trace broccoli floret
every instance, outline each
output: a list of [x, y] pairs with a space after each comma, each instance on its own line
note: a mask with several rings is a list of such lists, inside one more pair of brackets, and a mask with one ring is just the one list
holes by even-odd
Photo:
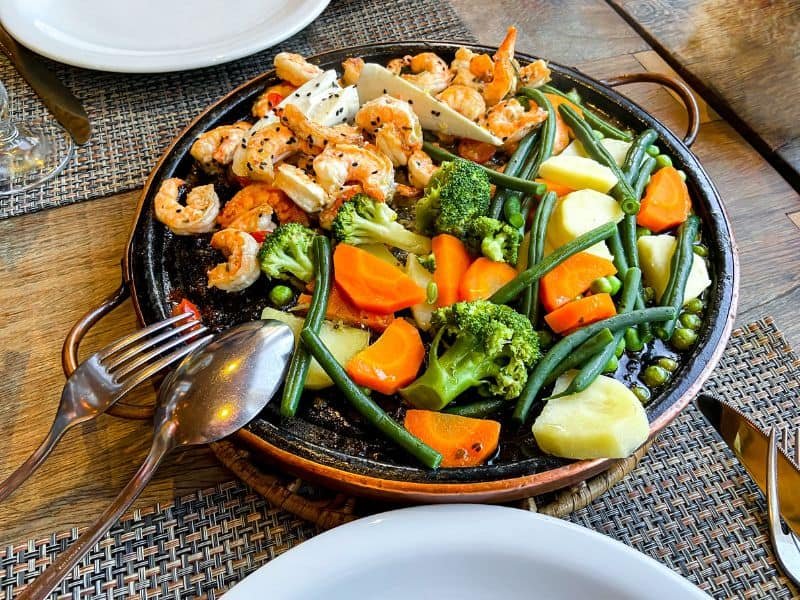
[[332, 224], [332, 230], [334, 237], [340, 241], [353, 245], [357, 245], [373, 243], [381, 243], [416, 254], [425, 254], [430, 252], [431, 243], [429, 238], [408, 230], [397, 222], [397, 213], [384, 202], [379, 202], [364, 194], [358, 194], [341, 206]]
[[436, 263], [435, 254], [431, 253], [423, 256], [417, 256], [417, 259], [420, 265], [430, 272], [433, 273], [436, 267]]
[[[416, 407], [435, 410], [440, 410], [462, 393], [475, 386], [485, 392], [508, 399], [519, 396], [528, 378], [528, 371], [540, 357], [538, 338], [527, 317], [504, 305], [499, 305], [483, 300], [461, 302], [433, 311], [432, 326], [436, 333], [429, 351], [427, 369], [417, 380], [399, 391], [404, 399]], [[451, 345], [440, 355], [439, 347], [443, 339]]]
[[416, 219], [418, 231], [426, 235], [434, 235], [438, 233], [448, 233], [464, 239], [469, 223], [474, 219], [487, 213], [490, 202], [490, 182], [485, 172], [477, 164], [461, 159], [456, 159], [449, 162], [443, 162], [438, 170], [433, 174], [423, 196], [416, 205]]
[[480, 253], [484, 256], [494, 261], [516, 264], [519, 250], [521, 235], [518, 229], [491, 217], [482, 216], [477, 218], [471, 223], [467, 233], [467, 245], [473, 252]]
[[316, 234], [308, 228], [297, 223], [288, 223], [279, 226], [267, 236], [259, 252], [258, 257], [261, 269], [268, 277], [288, 280], [293, 277], [307, 283], [314, 277], [314, 267], [311, 255], [312, 242]]

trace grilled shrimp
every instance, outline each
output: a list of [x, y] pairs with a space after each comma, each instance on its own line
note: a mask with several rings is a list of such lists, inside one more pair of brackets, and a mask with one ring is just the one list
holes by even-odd
[[268, 87], [262, 93], [256, 100], [251, 108], [251, 112], [253, 116], [260, 118], [265, 116], [273, 109], [285, 98], [291, 95], [297, 88], [286, 82], [282, 82]]
[[477, 77], [471, 70], [471, 62], [477, 55], [467, 48], [461, 47], [456, 51], [454, 59], [451, 64], [450, 69], [452, 79], [451, 86], [458, 85], [466, 86], [482, 92], [483, 86], [483, 82], [479, 81]]
[[342, 82], [343, 86], [354, 85], [357, 83], [365, 63], [363, 59], [359, 57], [352, 58], [351, 56], [342, 62], [343, 73], [342, 78]]
[[318, 184], [302, 169], [289, 164], [283, 163], [277, 167], [274, 185], [282, 191], [299, 207], [306, 212], [318, 212], [329, 204], [330, 198], [323, 188]]
[[301, 55], [284, 52], [276, 54], [273, 62], [278, 77], [287, 81], [294, 86], [298, 87], [324, 72], [319, 67], [308, 62]]
[[222, 227], [227, 228], [233, 227], [247, 231], [268, 231], [275, 228], [271, 218], [274, 211], [279, 223], [290, 222], [298, 222], [304, 225], [309, 223], [307, 215], [292, 202], [281, 190], [264, 183], [253, 183], [245, 187], [235, 194], [225, 205], [217, 220]]
[[[182, 179], [176, 178], [171, 178], [163, 181], [154, 199], [154, 207], [156, 218], [172, 230], [176, 235], [187, 235], [203, 233], [211, 231], [214, 227], [220, 206], [220, 202], [212, 184], [197, 187], [186, 193], [187, 189], [186, 183]], [[185, 197], [185, 205], [180, 203]]]
[[[451, 76], [447, 63], [433, 52], [424, 52], [413, 56], [406, 56], [402, 58], [394, 59], [387, 64], [387, 69], [427, 92], [435, 94], [442, 91], [449, 85]], [[411, 71], [408, 73], [401, 72], [406, 68]]]
[[217, 231], [212, 237], [210, 243], [213, 248], [222, 252], [227, 261], [214, 267], [207, 272], [209, 288], [216, 287], [227, 292], [237, 292], [243, 290], [251, 285], [259, 278], [260, 270], [257, 258], [260, 246], [250, 234], [233, 228]]
[[428, 185], [430, 178], [437, 169], [430, 158], [425, 152], [418, 150], [411, 155], [408, 160], [408, 175], [409, 181], [415, 188], [423, 189]]
[[346, 144], [328, 145], [323, 152], [314, 159], [314, 165], [317, 181], [329, 196], [336, 197], [347, 182], [357, 182], [361, 184], [365, 193], [376, 199], [383, 201], [391, 198], [394, 192], [394, 170], [391, 162], [385, 155], [369, 146], [362, 147]]
[[530, 103], [530, 109], [526, 110], [515, 97], [509, 100], [502, 101], [490, 108], [482, 121], [482, 125], [503, 141], [503, 147], [507, 150], [512, 148], [532, 129], [547, 118], [547, 112], [539, 107], [534, 103]]
[[220, 167], [231, 163], [235, 151], [241, 142], [251, 125], [243, 120], [232, 125], [223, 125], [201, 134], [193, 144], [190, 150], [191, 155], [197, 160], [205, 171], [211, 173], [218, 172]]
[[271, 182], [274, 177], [274, 164], [298, 151], [300, 147], [296, 136], [289, 128], [279, 122], [273, 122], [253, 133], [247, 141], [241, 160], [237, 158], [234, 162], [233, 169], [235, 174], [257, 181]]
[[520, 85], [523, 85], [536, 88], [541, 86], [550, 81], [550, 76], [551, 72], [544, 60], [539, 59], [519, 69], [518, 73]]
[[516, 75], [513, 63], [517, 29], [513, 26], [508, 29], [507, 35], [495, 54], [492, 77], [491, 81], [484, 86], [483, 93], [484, 99], [488, 107], [493, 106], [502, 100], [516, 88]]
[[318, 154], [329, 144], [360, 144], [364, 141], [360, 133], [354, 128], [345, 124], [330, 127], [321, 125], [307, 118], [302, 111], [292, 104], [288, 104], [280, 111], [281, 123], [290, 129], [295, 135], [303, 151], [308, 154]]
[[460, 84], [452, 84], [435, 97], [469, 119], [475, 121], [486, 112], [486, 105], [480, 92], [475, 88]]
[[355, 118], [356, 125], [371, 134], [375, 134], [375, 143], [379, 150], [389, 157], [394, 166], [402, 166], [407, 164], [408, 158], [413, 152], [420, 149], [423, 141], [421, 124], [418, 117], [408, 102], [387, 95], [383, 95], [362, 105]]

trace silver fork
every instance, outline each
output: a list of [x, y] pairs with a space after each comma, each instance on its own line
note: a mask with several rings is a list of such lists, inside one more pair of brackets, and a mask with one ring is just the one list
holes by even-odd
[[126, 394], [138, 385], [210, 341], [214, 335], [199, 336], [208, 330], [189, 312], [158, 322], [114, 342], [87, 358], [68, 379], [63, 390], [57, 414], [49, 432], [41, 444], [19, 468], [0, 484], [0, 501], [9, 496], [40, 466], [66, 431], [74, 425], [93, 419], [107, 410]]
[[[774, 426], [770, 433], [767, 468], [767, 497], [770, 535], [778, 561], [784, 572], [795, 585], [800, 586], [800, 539], [783, 524], [780, 516], [777, 475], [777, 430]], [[800, 464], [800, 427], [795, 432], [795, 456], [794, 461], [796, 465]], [[782, 437], [782, 447], [787, 448], [787, 433], [784, 429]]]

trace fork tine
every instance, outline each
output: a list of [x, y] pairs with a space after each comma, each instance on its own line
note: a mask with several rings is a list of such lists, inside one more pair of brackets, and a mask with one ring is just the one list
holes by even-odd
[[132, 343], [154, 332], [194, 316], [189, 311], [153, 324], [135, 332], [112, 343], [97, 352], [98, 358], [102, 360], [111, 354], [120, 350], [126, 347]]
[[795, 431], [795, 442], [794, 444], [795, 456], [794, 460], [796, 465], [800, 466], [800, 426]]
[[205, 326], [201, 325], [178, 337], [171, 337], [169, 340], [147, 352], [139, 354], [126, 363], [112, 374], [117, 382], [123, 382], [126, 377], [141, 366], [152, 361], [165, 352], [175, 347], [188, 342], [199, 335], [208, 331]]
[[179, 361], [192, 352], [210, 342], [214, 338], [212, 333], [184, 346], [161, 358], [157, 361], [134, 373], [124, 383], [122, 394], [124, 394], [162, 370]]
[[201, 325], [200, 321], [192, 320], [153, 336], [143, 339], [140, 343], [132, 344], [124, 350], [113, 353], [101, 362], [105, 368], [111, 371], [123, 364], [126, 361], [140, 354], [149, 348], [153, 347], [174, 336], [188, 329]]

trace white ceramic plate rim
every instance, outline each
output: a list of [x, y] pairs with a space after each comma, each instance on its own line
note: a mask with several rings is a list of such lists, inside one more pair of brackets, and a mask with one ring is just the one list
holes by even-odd
[[[0, 21], [8, 32], [19, 42], [30, 49], [46, 57], [69, 65], [96, 70], [123, 73], [164, 73], [213, 66], [251, 55], [280, 43], [303, 29], [316, 19], [329, 4], [330, 0], [296, 0], [292, 5], [294, 10], [263, 27], [249, 29], [246, 35], [233, 36], [223, 44], [219, 43], [184, 51], [161, 53], [146, 53], [126, 51], [122, 49], [113, 51], [89, 50], [65, 42], [48, 35], [35, 25], [31, 15], [36, 12], [36, 2], [29, 0], [6, 0], [0, 3]], [[108, 47], [113, 50], [113, 32], [109, 32]]]
[[422, 542], [428, 552], [444, 552], [471, 547], [481, 540], [491, 539], [491, 544], [483, 544], [499, 554], [535, 557], [545, 555], [548, 563], [579, 560], [588, 581], [606, 580], [630, 586], [631, 597], [656, 597], [649, 593], [657, 590], [657, 598], [680, 598], [686, 600], [709, 600], [709, 596], [662, 564], [617, 541], [586, 528], [558, 519], [518, 509], [490, 505], [446, 504], [415, 507], [391, 511], [360, 519], [316, 536], [266, 564], [226, 593], [226, 600], [259, 600], [268, 589], [270, 597], [283, 598], [289, 593], [293, 599], [303, 597], [302, 591], [306, 583], [332, 577], [337, 572], [345, 572], [353, 565], [395, 560], [399, 556], [412, 555]]

